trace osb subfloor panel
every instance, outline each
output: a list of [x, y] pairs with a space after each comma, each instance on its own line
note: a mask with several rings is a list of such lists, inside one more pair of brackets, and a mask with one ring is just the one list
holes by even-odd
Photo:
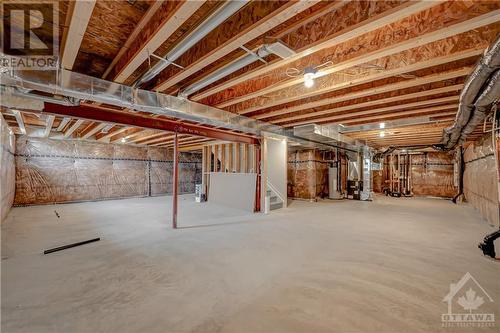
[[[469, 206], [455, 206], [451, 202], [437, 199], [377, 197], [374, 202], [343, 201], [314, 203], [295, 201], [286, 210], [274, 211], [269, 215], [254, 215], [206, 204], [194, 203], [191, 196], [183, 196], [180, 202], [180, 225], [188, 228], [173, 230], [169, 228], [170, 197], [161, 197], [35, 207], [14, 208], [2, 228], [2, 332], [335, 332], [452, 332], [456, 329], [441, 328], [440, 317], [448, 309], [442, 298], [448, 293], [451, 282], [457, 282], [468, 270], [496, 302], [500, 301], [500, 263], [483, 258], [475, 244], [486, 234], [494, 230]], [[84, 239], [101, 236], [99, 242], [47, 255], [40, 254], [43, 249]], [[500, 309], [487, 302], [479, 308], [483, 314], [496, 310], [496, 318], [500, 317]], [[483, 328], [480, 332], [498, 332], [498, 328]]]

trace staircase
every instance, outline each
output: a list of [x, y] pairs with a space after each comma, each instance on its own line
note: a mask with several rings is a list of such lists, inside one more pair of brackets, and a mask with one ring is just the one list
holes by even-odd
[[268, 188], [267, 192], [267, 196], [270, 196], [270, 210], [274, 210], [278, 209], [283, 208], [283, 201], [275, 194], [270, 190]]
[[273, 210], [280, 209], [284, 207], [284, 203], [282, 199], [278, 193], [268, 181], [267, 185], [268, 185], [266, 196], [270, 197], [270, 208], [268, 209]]

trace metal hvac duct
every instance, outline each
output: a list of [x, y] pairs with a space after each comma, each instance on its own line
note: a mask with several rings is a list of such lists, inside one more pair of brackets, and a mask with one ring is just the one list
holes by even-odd
[[[113, 105], [133, 110], [151, 113], [218, 127], [237, 130], [246, 133], [259, 134], [263, 130], [282, 135], [284, 131], [282, 127], [190, 101], [184, 100], [177, 97], [155, 92], [139, 89], [66, 70], [45, 71], [12, 70], [12, 71], [0, 73], [0, 78], [2, 93], [0, 104], [5, 106], [16, 105], [21, 109], [24, 102], [27, 108], [33, 108], [33, 100], [76, 104], [80, 100]], [[57, 99], [38, 95], [34, 95], [29, 92], [41, 92], [63, 98]]]
[[465, 127], [462, 130], [459, 141], [460, 143], [465, 142], [468, 135], [472, 133], [477, 126], [478, 125], [482, 124], [487, 115], [490, 111], [494, 102], [500, 97], [500, 70], [495, 71], [487, 85], [477, 99], [475, 104], [475, 108], [469, 121]]
[[180, 97], [187, 97], [192, 94], [240, 69], [271, 54], [275, 54], [283, 59], [293, 56], [295, 52], [279, 41], [274, 43], [261, 46], [256, 52], [251, 52], [224, 67], [220, 68], [201, 80], [193, 84], [182, 90], [179, 94]]
[[449, 150], [464, 142], [468, 134], [472, 133], [476, 126], [483, 122], [488, 112], [490, 111], [493, 104], [500, 96], [499, 89], [500, 84], [499, 80], [500, 76], [499, 72], [500, 66], [500, 35], [485, 53], [474, 70], [469, 76], [466, 81], [460, 96], [460, 100], [458, 112], [454, 123], [451, 127], [447, 128], [443, 131], [443, 137], [440, 144], [433, 146], [437, 149], [442, 150]]
[[198, 26], [187, 36], [170, 51], [168, 53], [164, 58], [165, 59], [158, 62], [149, 70], [140, 77], [134, 84], [134, 86], [138, 86], [151, 80], [167, 67], [172, 64], [183, 54], [194, 45], [227, 19], [238, 11], [250, 1], [248, 0], [232, 0], [226, 2], [223, 6], [216, 11], [207, 19]]
[[[142, 111], [188, 121], [259, 135], [264, 131], [275, 134], [286, 136], [290, 142], [304, 147], [328, 149], [332, 147], [342, 149], [349, 155], [356, 155], [359, 150], [359, 143], [339, 133], [336, 125], [324, 126], [312, 124], [318, 131], [316, 136], [312, 133], [301, 133], [305, 136], [303, 139], [294, 135], [282, 127], [180, 98], [156, 92], [133, 88], [129, 86], [66, 70], [61, 69], [52, 71], [43, 71], [13, 70], [6, 72], [0, 72], [0, 105], [13, 108], [39, 110], [43, 108], [43, 102], [48, 102], [67, 105], [76, 105], [81, 101], [89, 101], [117, 106], [131, 110]], [[35, 95], [38, 91], [49, 95], [47, 96]]]
[[361, 163], [362, 171], [361, 169], [362, 174], [363, 188], [360, 194], [360, 199], [365, 201], [372, 200], [372, 176], [371, 172], [372, 166], [372, 152], [369, 146], [363, 146], [360, 153]]
[[345, 150], [350, 159], [357, 159], [357, 153], [362, 145], [355, 140], [340, 133], [338, 125], [329, 125], [307, 124], [305, 125], [295, 126], [293, 129], [293, 135], [296, 137], [302, 138], [306, 140], [327, 146], [340, 148]]

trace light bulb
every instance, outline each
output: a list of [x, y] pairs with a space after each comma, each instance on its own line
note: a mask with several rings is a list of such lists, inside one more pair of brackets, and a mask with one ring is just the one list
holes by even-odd
[[305, 87], [310, 88], [314, 85], [314, 80], [312, 79], [305, 79], [304, 83], [305, 85]]
[[382, 130], [379, 134], [380, 137], [385, 137], [385, 132], [383, 131]]
[[382, 129], [386, 128], [385, 127], [385, 122], [384, 124], [383, 122], [379, 124], [379, 128]]
[[317, 71], [315, 68], [311, 67], [307, 67], [304, 71], [304, 81], [305, 87], [309, 88], [313, 86], [314, 85], [314, 81], [315, 75]]
[[121, 140], [122, 143], [125, 143], [126, 141], [125, 137], [124, 139], [123, 137]]

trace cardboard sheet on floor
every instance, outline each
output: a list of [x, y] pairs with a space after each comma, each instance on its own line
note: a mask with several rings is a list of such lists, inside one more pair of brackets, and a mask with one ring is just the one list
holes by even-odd
[[256, 173], [225, 173], [215, 172], [210, 174], [210, 183], [208, 201], [214, 203], [252, 212], [254, 211], [256, 190]]

